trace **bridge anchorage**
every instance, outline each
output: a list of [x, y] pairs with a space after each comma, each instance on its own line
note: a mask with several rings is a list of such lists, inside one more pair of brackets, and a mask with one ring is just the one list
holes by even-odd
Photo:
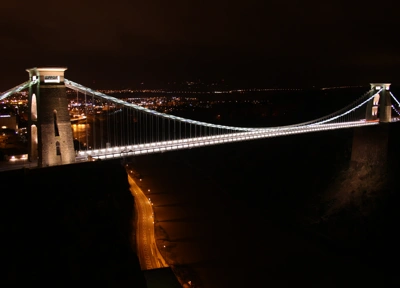
[[[149, 109], [96, 91], [64, 78], [65, 67], [55, 67], [51, 68], [28, 68], [29, 80], [1, 94], [0, 101], [17, 92], [29, 89], [28, 105], [30, 110], [29, 121], [29, 160], [38, 163], [38, 167], [66, 164], [94, 159], [122, 158], [128, 156], [162, 152], [249, 140], [337, 129], [349, 128], [387, 123], [400, 120], [400, 103], [391, 92], [389, 83], [371, 83], [370, 90], [345, 107], [333, 113], [311, 121], [286, 126], [274, 127], [237, 127], [213, 124], [179, 117]], [[77, 129], [78, 139], [74, 139], [68, 107], [67, 88], [76, 92], [77, 98], [74, 109], [85, 115], [82, 124], [72, 125], [73, 129]], [[80, 145], [75, 145], [77, 140]]]

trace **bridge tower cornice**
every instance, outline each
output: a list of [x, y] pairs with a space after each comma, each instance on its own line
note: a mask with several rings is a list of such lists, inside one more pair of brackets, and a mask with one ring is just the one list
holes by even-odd
[[39, 80], [40, 84], [47, 84], [64, 83], [64, 72], [68, 69], [65, 67], [39, 67], [41, 68], [33, 67], [35, 68], [30, 68], [25, 70], [29, 73], [29, 77], [31, 81]]
[[382, 90], [380, 89], [386, 90], [390, 90], [390, 87], [391, 83], [370, 83], [371, 87], [371, 89], [378, 90]]

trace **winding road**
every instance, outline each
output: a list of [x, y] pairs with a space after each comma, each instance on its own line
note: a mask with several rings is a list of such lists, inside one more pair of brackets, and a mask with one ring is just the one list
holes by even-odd
[[159, 268], [169, 267], [158, 250], [156, 243], [154, 232], [154, 216], [151, 202], [129, 174], [128, 175], [128, 179], [130, 186], [130, 190], [135, 199], [135, 207], [137, 211], [138, 218], [137, 225], [136, 238], [138, 255], [142, 271], [143, 270], [147, 270]]

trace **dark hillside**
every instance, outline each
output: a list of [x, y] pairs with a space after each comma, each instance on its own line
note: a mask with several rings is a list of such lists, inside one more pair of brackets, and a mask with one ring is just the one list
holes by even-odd
[[46, 287], [56, 287], [67, 285], [85, 284], [92, 286], [127, 287], [146, 287], [136, 254], [131, 249], [133, 207], [133, 198], [128, 188], [126, 173], [119, 160], [118, 161], [96, 162], [28, 170], [19, 170], [0, 173], [2, 201], [2, 215], [3, 239], [2, 252], [3, 270], [6, 266], [7, 281], [11, 284], [29, 283], [29, 286]]
[[[141, 175], [144, 187], [151, 189], [150, 196], [155, 207], [155, 215], [160, 219], [155, 228], [161, 231], [159, 245], [169, 245], [168, 255], [176, 265], [186, 265], [197, 273], [205, 287], [294, 287], [298, 286], [317, 287], [346, 287], [371, 286], [384, 287], [397, 281], [395, 268], [389, 260], [398, 256], [397, 222], [400, 217], [396, 206], [398, 202], [399, 148], [399, 124], [392, 123], [387, 127], [379, 126], [321, 132], [220, 145], [188, 150], [141, 156], [134, 159], [131, 164]], [[353, 144], [353, 136], [357, 138], [360, 134], [372, 139], [370, 147], [361, 153], [365, 161], [352, 162], [352, 153], [368, 144], [362, 141], [360, 148]], [[388, 149], [373, 150], [374, 144]]]

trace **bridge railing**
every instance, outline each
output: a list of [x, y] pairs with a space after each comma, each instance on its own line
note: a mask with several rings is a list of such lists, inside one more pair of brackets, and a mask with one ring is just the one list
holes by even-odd
[[322, 131], [327, 131], [337, 129], [354, 128], [354, 127], [374, 125], [379, 124], [376, 122], [359, 122], [324, 124], [317, 126], [296, 127], [296, 129], [286, 130], [264, 131], [261, 130], [257, 131], [241, 132], [229, 134], [194, 138], [150, 143], [144, 144], [115, 147], [111, 147], [106, 149], [98, 149], [86, 151], [80, 151], [78, 158], [82, 160], [94, 158], [104, 159], [115, 158], [119, 158], [137, 155], [156, 153], [207, 146], [221, 144], [259, 139], [265, 138], [269, 138]]
[[[69, 80], [65, 78], [65, 86], [85, 95], [85, 100], [87, 95], [93, 99], [92, 102], [95, 103], [95, 97], [103, 106], [103, 102], [112, 103], [119, 107], [113, 112], [107, 112], [103, 119], [94, 117], [91, 126], [102, 125], [107, 122], [107, 130], [99, 129], [104, 136], [94, 136], [92, 141], [94, 149], [103, 149], [112, 146], [132, 145], [156, 142], [177, 140], [236, 133], [241, 133], [255, 131], [263, 131], [292, 130], [298, 127], [312, 126], [331, 123], [340, 123], [345, 122], [358, 121], [365, 118], [365, 112], [360, 110], [355, 111], [364, 105], [380, 91], [374, 93], [372, 89], [364, 94], [354, 101], [341, 109], [330, 114], [310, 121], [290, 125], [274, 127], [238, 127], [219, 125], [188, 119], [156, 111], [131, 103], [122, 100], [91, 89]], [[117, 128], [114, 124], [110, 124], [112, 120], [121, 123]], [[133, 121], [129, 120], [124, 121], [123, 119], [134, 119]], [[92, 134], [97, 134], [94, 130]]]

